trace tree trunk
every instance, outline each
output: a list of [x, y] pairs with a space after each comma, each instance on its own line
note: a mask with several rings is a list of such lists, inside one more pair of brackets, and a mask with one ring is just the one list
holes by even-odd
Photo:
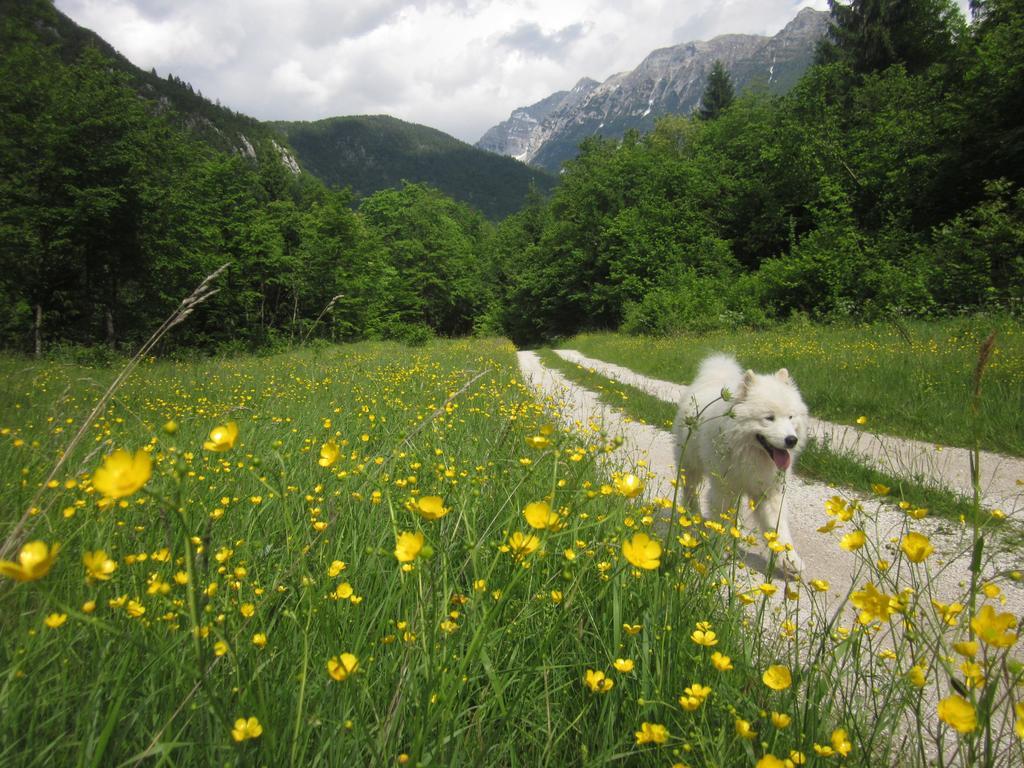
[[38, 302], [35, 307], [34, 340], [34, 354], [37, 359], [41, 357], [42, 346], [41, 333], [42, 322], [43, 314], [42, 305]]
[[106, 334], [106, 344], [113, 350], [116, 341], [114, 325], [113, 314], [111, 309], [108, 305], [105, 310]]

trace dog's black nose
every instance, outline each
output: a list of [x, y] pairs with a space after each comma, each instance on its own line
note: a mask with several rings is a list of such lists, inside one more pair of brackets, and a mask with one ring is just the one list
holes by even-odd
[[796, 435], [790, 435], [785, 438], [785, 444], [787, 448], [791, 449], [797, 445], [798, 439]]

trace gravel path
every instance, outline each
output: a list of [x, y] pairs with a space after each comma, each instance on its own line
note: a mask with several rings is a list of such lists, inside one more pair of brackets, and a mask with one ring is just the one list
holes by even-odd
[[[525, 381], [533, 387], [554, 418], [583, 431], [592, 428], [623, 439], [623, 448], [609, 455], [608, 461], [631, 467], [644, 461], [652, 476], [647, 482], [647, 496], [673, 498], [671, 481], [675, 474], [673, 438], [669, 432], [629, 420], [599, 400], [598, 396], [542, 364], [536, 353], [518, 352], [519, 364]], [[826, 601], [830, 612], [844, 600], [849, 588], [860, 589], [870, 577], [857, 556], [838, 547], [841, 528], [824, 535], [816, 531], [828, 520], [824, 502], [838, 493], [835, 488], [793, 477], [788, 486], [785, 499], [796, 546], [807, 567], [803, 579], [825, 579], [833, 588], [815, 599]], [[928, 559], [930, 596], [947, 603], [962, 600], [970, 577], [970, 530], [935, 517], [913, 522], [913, 529], [930, 537], [937, 553]], [[907, 518], [893, 506], [862, 498], [870, 517], [874, 518], [865, 531], [870, 541], [885, 543], [885, 557], [897, 565], [890, 573], [900, 587], [911, 585], [910, 573], [895, 544]], [[1024, 589], [1001, 578], [1007, 601], [1002, 609], [1024, 616]], [[751, 567], [749, 576], [756, 584], [763, 580], [766, 563], [761, 553], [753, 550], [746, 560]], [[1024, 567], [1019, 556], [1002, 553], [997, 557], [1000, 571]], [[809, 610], [810, 590], [802, 589], [800, 598]], [[992, 562], [985, 567], [985, 576], [994, 573]], [[784, 590], [780, 590], [774, 598], [781, 603]], [[809, 616], [811, 612], [801, 605], [801, 615]], [[857, 498], [856, 494], [845, 492], [846, 498]], [[659, 386], [677, 386], [661, 382]]]
[[[812, 419], [810, 427], [811, 434], [840, 453], [851, 453], [892, 475], [917, 480], [925, 484], [945, 488], [969, 497], [973, 494], [970, 476], [970, 458], [967, 449], [940, 446], [930, 443], [875, 434], [853, 427]], [[1001, 509], [1006, 513], [1024, 519], [1024, 460], [988, 452], [981, 452], [981, 483], [983, 504], [990, 509]], [[624, 367], [587, 357], [574, 349], [554, 350], [563, 359], [591, 369], [607, 377], [642, 390], [667, 402], [678, 403], [685, 385], [646, 377]]]

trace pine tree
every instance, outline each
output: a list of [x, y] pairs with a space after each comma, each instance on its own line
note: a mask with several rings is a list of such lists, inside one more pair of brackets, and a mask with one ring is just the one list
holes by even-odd
[[702, 96], [699, 111], [700, 119], [709, 120], [717, 118], [734, 100], [734, 88], [731, 77], [720, 60], [715, 60], [705, 89]]

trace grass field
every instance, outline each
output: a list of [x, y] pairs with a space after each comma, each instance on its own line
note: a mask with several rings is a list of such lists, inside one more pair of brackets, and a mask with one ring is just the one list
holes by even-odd
[[[879, 324], [868, 326], [820, 326], [797, 322], [764, 331], [712, 332], [698, 335], [656, 339], [613, 334], [583, 334], [560, 345], [576, 349], [590, 357], [623, 365], [646, 375], [677, 382], [690, 382], [700, 360], [712, 351], [734, 353], [743, 365], [762, 372], [788, 367], [816, 417], [850, 425], [860, 416], [868, 416], [870, 428], [878, 432], [956, 446], [973, 447], [975, 436], [983, 449], [1024, 457], [1024, 325], [1005, 318], [963, 318], [924, 323]], [[981, 418], [973, 418], [970, 400], [980, 344], [993, 331], [997, 331], [995, 350], [983, 374]]]
[[[967, 619], [952, 626], [929, 605], [923, 564], [916, 592], [860, 602], [860, 614], [795, 616], [797, 603], [785, 602], [781, 616], [767, 611], [772, 584], [741, 591], [736, 532], [728, 520], [705, 522], [677, 514], [667, 540], [648, 529], [672, 502], [637, 496], [642, 478], [603, 469], [597, 458], [615, 450], [600, 434], [569, 434], [553, 423], [520, 381], [511, 345], [495, 339], [433, 343], [417, 350], [381, 343], [301, 350], [273, 357], [143, 364], [96, 419], [84, 420], [115, 371], [0, 359], [0, 531], [6, 552], [0, 572], [0, 765], [248, 765], [727, 766], [916, 764], [938, 743], [948, 765], [999, 765], [1022, 757], [1013, 729], [1019, 666], [1013, 666], [1006, 625], [979, 612], [985, 639], [977, 663], [990, 682], [955, 694], [947, 680], [958, 671], [952, 643], [966, 638]], [[888, 542], [863, 546], [865, 577], [885, 591], [888, 574], [871, 570]], [[939, 687], [947, 708], [923, 717], [920, 679]], [[962, 606], [997, 605], [998, 589], [973, 582]], [[85, 438], [49, 484], [45, 481], [79, 428]], [[853, 509], [838, 531], [860, 525], [861, 510]], [[911, 726], [935, 721], [934, 735]]]

